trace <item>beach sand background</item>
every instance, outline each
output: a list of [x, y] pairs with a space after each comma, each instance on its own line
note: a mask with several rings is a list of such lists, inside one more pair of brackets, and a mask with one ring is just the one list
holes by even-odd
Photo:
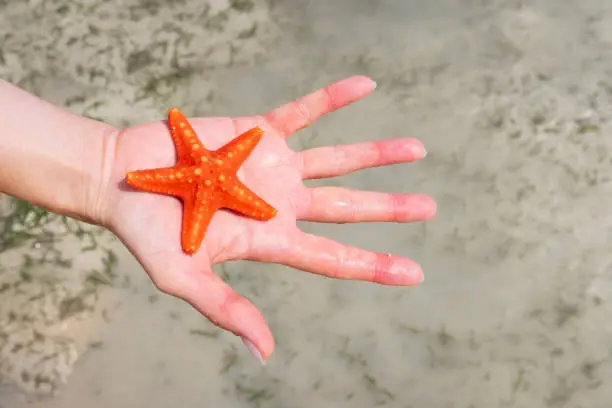
[[[228, 0], [188, 1], [126, 0], [121, 2], [41, 0], [37, 1], [0, 1], [0, 76], [70, 110], [121, 126], [162, 119], [169, 105], [179, 106], [189, 115], [241, 115], [264, 112], [333, 81], [355, 74], [369, 75], [379, 83], [376, 92], [359, 103], [328, 116], [290, 139], [295, 149], [407, 136], [423, 140], [429, 155], [419, 163], [380, 168], [310, 184], [331, 184], [371, 190], [417, 192], [431, 195], [440, 203], [437, 219], [422, 224], [303, 225], [303, 229], [370, 249], [400, 253], [422, 264], [427, 280], [417, 288], [393, 288], [358, 282], [332, 281], [279, 266], [237, 262], [219, 266], [234, 288], [261, 308], [277, 340], [277, 350], [265, 368], [258, 365], [234, 336], [221, 332], [181, 301], [157, 293], [137, 263], [115, 240], [107, 243], [117, 256], [114, 285], [102, 285], [98, 299], [71, 324], [56, 325], [73, 348], [60, 352], [63, 376], [55, 377], [56, 397], [44, 397], [48, 387], [30, 387], [15, 368], [26, 358], [0, 347], [0, 373], [7, 384], [0, 393], [0, 407], [283, 407], [413, 407], [444, 408], [537, 407], [609, 407], [611, 399], [612, 296], [610, 235], [612, 231], [612, 126], [612, 3], [605, 0], [488, 0], [274, 1]], [[67, 277], [60, 286], [84, 285], [80, 271], [104, 266], [104, 249], [85, 259], [78, 253], [78, 239], [67, 237], [63, 244], [81, 266], [57, 272]], [[7, 317], [5, 304], [20, 294], [10, 289], [2, 294], [0, 319]], [[0, 254], [1, 265], [21, 259], [21, 255]], [[54, 336], [48, 350], [64, 350]], [[42, 366], [34, 363], [27, 368], [35, 375]], [[5, 329], [5, 341], [17, 338]], [[37, 354], [32, 346], [21, 353]]]

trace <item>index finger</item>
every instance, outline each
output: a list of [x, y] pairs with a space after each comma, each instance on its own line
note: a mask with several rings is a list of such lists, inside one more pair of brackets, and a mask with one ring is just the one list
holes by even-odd
[[379, 253], [346, 245], [325, 237], [314, 235], [297, 230], [286, 237], [282, 248], [273, 245], [257, 248], [257, 252], [251, 254], [248, 259], [256, 261], [277, 263], [315, 274], [337, 279], [368, 281], [384, 285], [397, 286], [410, 286], [419, 284], [423, 279], [423, 271], [417, 263], [409, 259], [399, 256], [386, 253]]
[[354, 76], [336, 82], [297, 99], [294, 101], [276, 108], [263, 116], [270, 126], [286, 138], [295, 132], [308, 126], [324, 115], [355, 102], [371, 93], [376, 87], [376, 83], [371, 79], [365, 76]]

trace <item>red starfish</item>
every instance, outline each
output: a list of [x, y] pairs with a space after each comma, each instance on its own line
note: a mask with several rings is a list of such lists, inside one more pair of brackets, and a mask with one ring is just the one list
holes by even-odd
[[261, 139], [263, 131], [257, 127], [249, 130], [215, 151], [207, 150], [198, 139], [195, 132], [185, 117], [176, 107], [168, 111], [168, 122], [178, 159], [173, 167], [133, 171], [127, 173], [126, 180], [129, 185], [140, 190], [179, 197], [184, 204], [181, 241], [184, 252], [192, 256], [200, 246], [213, 215], [219, 208], [226, 208], [256, 219], [265, 220], [273, 218], [277, 213], [275, 209], [246, 187], [237, 177], [237, 171]]

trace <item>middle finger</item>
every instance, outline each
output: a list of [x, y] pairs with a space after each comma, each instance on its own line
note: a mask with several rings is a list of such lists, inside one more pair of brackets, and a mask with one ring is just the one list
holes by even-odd
[[417, 194], [395, 194], [352, 190], [338, 187], [327, 187], [306, 188], [302, 197], [296, 201], [296, 214], [298, 220], [319, 222], [342, 223], [371, 222], [412, 222], [428, 220], [434, 216], [437, 208], [434, 200], [428, 196]]

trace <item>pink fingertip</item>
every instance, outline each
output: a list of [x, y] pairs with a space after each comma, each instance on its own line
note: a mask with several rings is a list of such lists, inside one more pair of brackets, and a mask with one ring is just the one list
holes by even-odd
[[416, 194], [411, 197], [410, 204], [414, 207], [413, 210], [415, 214], [415, 218], [423, 220], [428, 220], [435, 217], [437, 210], [437, 203], [434, 199], [429, 196], [420, 194]]
[[409, 148], [415, 160], [418, 160], [424, 158], [427, 154], [426, 150], [423, 144], [419, 140], [415, 139], [411, 139], [409, 142]]
[[423, 281], [423, 273], [421, 268], [418, 264], [406, 259], [401, 259], [390, 254], [377, 254], [377, 260], [373, 278], [373, 282], [385, 285], [396, 285], [401, 286], [418, 284]]
[[393, 194], [389, 196], [391, 203], [392, 220], [396, 222], [404, 222], [425, 221], [434, 217], [437, 211], [437, 203], [431, 197], [420, 194]]

